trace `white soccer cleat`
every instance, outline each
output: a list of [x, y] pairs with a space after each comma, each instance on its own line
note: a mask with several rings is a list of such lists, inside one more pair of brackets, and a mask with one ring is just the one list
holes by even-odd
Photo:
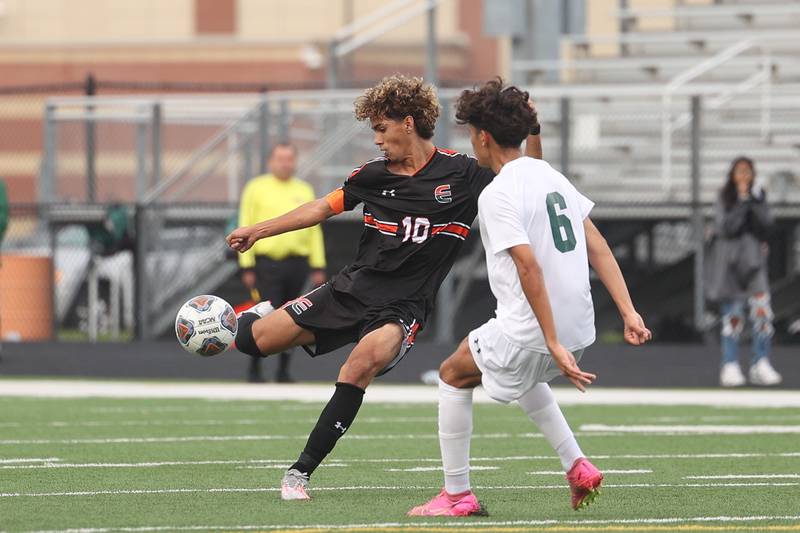
[[[730, 362], [722, 365], [719, 381], [721, 386], [730, 388], [743, 386], [746, 382], [745, 376], [742, 372], [738, 362]], [[751, 370], [751, 381], [752, 379], [752, 368]]]
[[749, 368], [749, 379], [752, 385], [767, 386], [771, 386], [779, 384], [782, 382], [782, 377], [774, 368], [767, 357], [763, 357]]
[[285, 501], [296, 500], [311, 500], [306, 491], [309, 481], [308, 475], [296, 469], [290, 469], [284, 475], [281, 486], [281, 499]]
[[260, 302], [241, 312], [238, 316], [240, 316], [245, 313], [253, 313], [257, 315], [262, 318], [268, 314], [275, 310], [270, 301], [268, 299], [264, 301]]

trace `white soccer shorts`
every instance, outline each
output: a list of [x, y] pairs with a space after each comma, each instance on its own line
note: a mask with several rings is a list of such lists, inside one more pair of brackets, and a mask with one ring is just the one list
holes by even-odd
[[[548, 382], [562, 374], [549, 353], [543, 353], [519, 347], [509, 342], [502, 332], [496, 319], [492, 319], [470, 332], [468, 338], [470, 350], [475, 361], [482, 374], [482, 384], [487, 393], [492, 399], [504, 403], [509, 403], [516, 400], [540, 382]], [[584, 349], [572, 352], [578, 362], [582, 356]]]

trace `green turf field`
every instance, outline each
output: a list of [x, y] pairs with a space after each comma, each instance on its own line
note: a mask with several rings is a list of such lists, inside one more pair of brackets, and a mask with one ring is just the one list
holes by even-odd
[[[351, 430], [312, 479], [312, 502], [281, 502], [276, 489], [284, 469], [297, 455], [322, 406], [316, 403], [235, 401], [0, 398], [0, 531], [161, 531], [318, 530], [335, 526], [343, 531], [800, 531], [800, 412], [796, 409], [763, 409], [695, 407], [600, 406], [568, 407], [564, 409], [585, 451], [606, 474], [605, 486], [596, 504], [580, 513], [570, 510], [568, 488], [548, 446], [517, 406], [476, 405], [472, 485], [491, 516], [466, 519], [411, 519], [403, 516], [410, 507], [431, 497], [442, 486], [434, 405], [366, 403]], [[760, 435], [740, 426], [760, 427]], [[659, 434], [651, 428], [633, 426], [661, 426]]]

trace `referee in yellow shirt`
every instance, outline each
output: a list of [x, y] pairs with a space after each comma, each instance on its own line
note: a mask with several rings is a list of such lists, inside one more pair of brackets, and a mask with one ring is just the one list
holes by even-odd
[[[243, 283], [248, 290], [258, 289], [260, 301], [269, 300], [277, 308], [300, 295], [310, 275], [313, 286], [322, 285], [326, 280], [325, 268], [326, 264], [322, 231], [320, 225], [258, 241], [249, 251], [239, 255]], [[269, 173], [251, 179], [244, 188], [241, 199], [239, 213], [239, 227], [247, 226], [279, 216], [316, 198], [313, 188], [306, 182], [294, 176], [296, 168], [296, 148], [290, 144], [282, 143], [274, 146], [268, 159]], [[277, 382], [292, 382], [289, 372], [289, 352], [280, 353], [278, 367], [275, 378]], [[251, 359], [248, 377], [250, 381], [264, 381], [261, 371], [261, 357]]]

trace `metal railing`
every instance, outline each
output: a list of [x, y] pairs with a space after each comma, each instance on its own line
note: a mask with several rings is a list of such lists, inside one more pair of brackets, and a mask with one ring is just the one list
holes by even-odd
[[[299, 147], [299, 176], [310, 181], [322, 195], [350, 169], [377, 154], [369, 136], [352, 116], [352, 103], [362, 92], [357, 90], [330, 90], [322, 91], [284, 91], [261, 94], [124, 98], [112, 97], [49, 99], [45, 113], [45, 147], [40, 176], [40, 201], [48, 202], [63, 200], [88, 201], [92, 198], [59, 197], [61, 175], [76, 174], [77, 150], [90, 148], [74, 145], [75, 128], [82, 129], [90, 121], [102, 128], [104, 124], [130, 125], [130, 132], [98, 135], [94, 150], [100, 165], [110, 137], [130, 145], [130, 161], [119, 162], [120, 151], [109, 153], [118, 159], [107, 172], [98, 172], [107, 181], [109, 172], [121, 173], [135, 182], [136, 199], [145, 203], [169, 201], [235, 201], [245, 180], [263, 170], [269, 145], [277, 140], [287, 140]], [[696, 78], [722, 60], [757, 44], [745, 43], [710, 61], [675, 78], [667, 88], [663, 84], [565, 85], [528, 88], [536, 101], [544, 128], [545, 157], [561, 164], [571, 177], [590, 190], [597, 184], [604, 196], [631, 189], [608, 180], [627, 177], [640, 181], [660, 178], [662, 199], [687, 193], [686, 139], [676, 146], [671, 135], [689, 123], [688, 102], [691, 95], [703, 96], [705, 112], [717, 111], [705, 135], [723, 135], [726, 125], [719, 112], [725, 109], [747, 114], [745, 120], [759, 123], [761, 137], [751, 149], [765, 153], [763, 168], [773, 173], [795, 164], [795, 158], [788, 158], [792, 146], [769, 143], [770, 131], [791, 133], [794, 121], [791, 101], [800, 94], [800, 86], [782, 86], [774, 91], [769, 76], [769, 55], [764, 56], [764, 67], [740, 83], [698, 82]], [[470, 150], [464, 130], [455, 125], [450, 112], [445, 112], [437, 125], [437, 141], [463, 151]], [[444, 105], [452, 105], [461, 92], [457, 89], [440, 89], [439, 96]], [[711, 147], [712, 154], [719, 153], [713, 164], [719, 166], [726, 147]], [[570, 114], [563, 116], [563, 102], [569, 102]], [[678, 176], [675, 156], [683, 158]], [[781, 110], [773, 119], [773, 109]], [[94, 160], [89, 153], [83, 159]], [[119, 170], [127, 164], [129, 171]]]
[[[141, 202], [146, 205], [151, 203], [175, 201], [181, 198], [194, 187], [205, 180], [216, 171], [223, 162], [227, 162], [227, 201], [235, 202], [238, 198], [241, 182], [240, 175], [250, 176], [254, 173], [252, 168], [245, 168], [243, 172], [239, 171], [238, 153], [240, 146], [247, 146], [261, 130], [257, 122], [264, 104], [260, 103], [244, 112], [241, 116], [230, 122], [201, 146], [172, 174], [141, 196]], [[194, 170], [205, 162], [205, 167], [198, 173]], [[222, 147], [222, 154], [212, 155]]]
[[[254, 149], [259, 150], [259, 158], [263, 160], [265, 146], [263, 142], [253, 146], [241, 144], [242, 136], [249, 142], [256, 135], [265, 135], [258, 122], [261, 102], [258, 95], [228, 95], [206, 96], [181, 95], [148, 97], [66, 97], [52, 98], [47, 101], [44, 120], [44, 150], [39, 188], [41, 201], [50, 203], [60, 200], [57, 194], [59, 171], [58, 155], [60, 142], [71, 143], [69, 131], [61, 136], [60, 129], [115, 124], [120, 128], [128, 126], [133, 129], [135, 161], [134, 179], [136, 201], [146, 203], [178, 197], [187, 187], [170, 190], [186, 179], [196, 164], [212, 151], [225, 144], [229, 146], [228, 166], [235, 169], [240, 158], [255, 158]], [[192, 155], [186, 160], [179, 153], [169, 161], [164, 161], [164, 153], [169, 147], [164, 138], [174, 128], [176, 138], [191, 133], [193, 137], [210, 137], [197, 148], [191, 147]], [[95, 175], [96, 159], [102, 155], [102, 147], [88, 143], [83, 147], [86, 154], [86, 175]], [[238, 194], [237, 174], [229, 172], [228, 201], [235, 201]], [[161, 174], [172, 165], [179, 165], [163, 179]], [[252, 173], [252, 165], [248, 168], [242, 168], [240, 173]], [[211, 173], [219, 166], [219, 161], [205, 172]], [[234, 149], [245, 145], [246, 154]], [[92, 191], [96, 184], [90, 183], [86, 187]], [[180, 139], [172, 139], [175, 145], [181, 144]], [[87, 201], [95, 201], [90, 194]], [[129, 141], [125, 132], [125, 142]]]
[[661, 164], [662, 190], [669, 194], [672, 190], [672, 133], [690, 124], [692, 114], [688, 112], [681, 113], [674, 121], [672, 107], [673, 97], [679, 89], [701, 76], [710, 72], [745, 52], [755, 48], [759, 50], [761, 59], [758, 70], [741, 82], [730, 86], [708, 100], [707, 109], [720, 109], [736, 95], [744, 93], [760, 85], [762, 89], [761, 96], [761, 138], [765, 141], [769, 134], [770, 112], [770, 99], [772, 64], [769, 48], [754, 39], [745, 39], [704, 60], [687, 70], [673, 77], [664, 88], [661, 98], [662, 126]]

